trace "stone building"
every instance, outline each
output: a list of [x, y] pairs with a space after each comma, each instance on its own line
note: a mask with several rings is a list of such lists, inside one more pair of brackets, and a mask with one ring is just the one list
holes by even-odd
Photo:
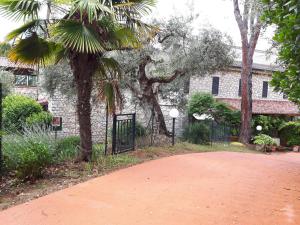
[[[299, 116], [300, 114], [298, 106], [288, 100], [284, 94], [276, 92], [274, 90], [269, 83], [272, 78], [272, 72], [281, 69], [279, 68], [261, 64], [253, 63], [253, 69], [252, 80], [253, 86], [252, 90], [253, 104], [253, 114], [268, 115], [276, 115]], [[193, 76], [190, 81], [190, 95], [196, 92], [201, 92], [210, 93], [218, 100], [226, 103], [233, 109], [240, 110], [241, 106], [241, 66], [241, 62], [235, 62], [233, 66], [226, 71], [214, 73], [213, 75], [203, 77], [199, 76]]]
[[[38, 84], [38, 79], [35, 68], [22, 65], [17, 65], [12, 63], [5, 58], [0, 57], [0, 68], [12, 71], [15, 75], [15, 83], [14, 92], [29, 96], [37, 100], [44, 106], [45, 110], [49, 110], [54, 116], [62, 117], [63, 125], [63, 129], [59, 134], [60, 136], [79, 135], [79, 129], [76, 108], [76, 100], [68, 98], [57, 92], [51, 96], [44, 92]], [[272, 72], [281, 68], [272, 66], [268, 63], [263, 62], [259, 63], [255, 62], [253, 68], [253, 114], [276, 115], [283, 115], [296, 116], [300, 115], [298, 107], [294, 104], [287, 100], [283, 94], [275, 92], [269, 84]], [[197, 92], [204, 92], [213, 94], [217, 100], [225, 102], [233, 109], [239, 110], [241, 105], [240, 90], [240, 80], [241, 62], [235, 62], [233, 66], [226, 71], [221, 71], [208, 76], [193, 76], [190, 80], [188, 97]], [[103, 142], [105, 134], [106, 114], [105, 106], [99, 102], [93, 102], [92, 107], [92, 130], [94, 142]], [[124, 109], [121, 113], [137, 113], [137, 120], [147, 126], [151, 116], [151, 112], [143, 109], [137, 104], [131, 102], [131, 93], [127, 92], [125, 94], [127, 100]], [[176, 106], [160, 100], [163, 113], [164, 113], [168, 129], [171, 130], [172, 120], [169, 116], [169, 111]], [[177, 120], [175, 129], [177, 134], [181, 134], [186, 124], [187, 119], [186, 112], [181, 112], [180, 116]], [[109, 128], [112, 124], [112, 119], [110, 115], [109, 120]]]

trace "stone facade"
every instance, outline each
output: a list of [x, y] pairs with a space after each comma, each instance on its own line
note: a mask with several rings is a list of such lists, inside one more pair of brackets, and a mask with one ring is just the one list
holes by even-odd
[[31, 87], [25, 86], [20, 87], [16, 86], [16, 88], [15, 86], [13, 92], [18, 94], [23, 95], [30, 97], [34, 99], [37, 99], [38, 97], [38, 87]]
[[[232, 70], [227, 72], [218, 72], [212, 75], [203, 77], [199, 76], [193, 76], [190, 81], [190, 95], [196, 92], [212, 93], [212, 77], [216, 76], [220, 78], [219, 85], [219, 94], [215, 98], [236, 98], [240, 99], [238, 94], [239, 88], [240, 72]], [[270, 73], [265, 73], [255, 72], [252, 79], [253, 85], [253, 99], [273, 100], [286, 101], [281, 93], [275, 92], [269, 84], [268, 89], [268, 93], [267, 98], [262, 98], [263, 86], [263, 82], [265, 81], [269, 82], [272, 78]]]
[[[76, 111], [76, 101], [65, 97], [59, 93], [55, 93], [54, 95], [48, 98], [49, 105], [48, 106], [49, 111], [55, 116], [62, 117], [63, 123], [62, 125], [63, 129], [61, 132], [58, 132], [58, 136], [62, 136], [79, 135], [79, 130], [78, 119]], [[92, 102], [92, 112], [91, 116], [92, 124], [92, 134], [93, 142], [98, 143], [103, 143], [105, 139], [106, 110], [104, 104], [97, 102]], [[127, 100], [121, 113], [136, 113], [137, 121], [141, 123], [145, 126], [149, 125], [149, 121], [151, 116], [151, 112], [146, 110], [135, 104], [130, 101], [131, 96], [129, 92], [126, 92], [125, 95]], [[165, 116], [166, 123], [169, 130], [171, 131], [172, 127], [172, 118], [170, 118], [169, 113], [170, 109], [174, 107], [173, 105], [162, 105], [162, 110]], [[176, 122], [175, 130], [177, 135], [180, 135], [182, 132], [184, 120], [185, 116], [180, 116]], [[109, 116], [108, 129], [110, 131], [112, 127], [112, 116]], [[154, 124], [155, 128], [158, 125]]]

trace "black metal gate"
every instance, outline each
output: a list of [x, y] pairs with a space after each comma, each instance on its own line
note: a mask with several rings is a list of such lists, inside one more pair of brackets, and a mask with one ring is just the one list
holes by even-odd
[[122, 114], [114, 115], [113, 118], [112, 142], [112, 154], [117, 154], [125, 152], [134, 150], [135, 148], [135, 143], [136, 121], [136, 114], [134, 113], [132, 114]]

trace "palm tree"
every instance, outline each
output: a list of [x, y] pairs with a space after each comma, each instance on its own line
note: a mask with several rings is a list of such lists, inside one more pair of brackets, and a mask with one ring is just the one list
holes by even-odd
[[[91, 106], [90, 102], [93, 85], [93, 80], [96, 74], [105, 75], [107, 70], [112, 71], [116, 71], [116, 62], [112, 59], [107, 57], [107, 53], [116, 50], [123, 50], [141, 47], [141, 39], [152, 33], [152, 27], [144, 23], [140, 20], [142, 16], [150, 12], [151, 8], [155, 4], [155, 0], [75, 0], [71, 1], [65, 0], [0, 0], [0, 13], [5, 16], [15, 20], [24, 20], [24, 25], [14, 30], [7, 35], [7, 41], [16, 40], [14, 45], [7, 56], [13, 61], [22, 63], [44, 65], [66, 59], [69, 61], [73, 74], [77, 90], [77, 107], [81, 141], [80, 145], [81, 149], [81, 159], [86, 161], [90, 160], [92, 151], [91, 124]], [[116, 90], [116, 86], [111, 82], [102, 83], [103, 90], [102, 96]], [[47, 14], [43, 19], [42, 12], [46, 10]]]

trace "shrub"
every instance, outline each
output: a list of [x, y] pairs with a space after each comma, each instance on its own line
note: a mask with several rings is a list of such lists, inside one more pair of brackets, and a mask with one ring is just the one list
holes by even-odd
[[4, 98], [3, 103], [3, 126], [5, 130], [11, 131], [13, 132], [22, 130], [22, 127], [25, 123], [27, 118], [36, 113], [38, 113], [42, 112], [42, 106], [39, 104], [33, 99], [25, 96], [17, 95], [9, 95]]
[[224, 123], [228, 126], [231, 127], [231, 131], [232, 135], [238, 135], [241, 121], [240, 111], [235, 111], [230, 109], [227, 104], [215, 100], [212, 95], [205, 93], [195, 93], [191, 98], [188, 105], [188, 111], [189, 115], [194, 115], [192, 114], [196, 113], [200, 115], [203, 114], [207, 114], [212, 116], [217, 123]]
[[188, 125], [185, 129], [183, 133], [183, 138], [184, 140], [194, 144], [208, 144], [210, 141], [210, 131], [209, 126], [203, 123], [195, 123]]
[[291, 122], [293, 121], [283, 124], [279, 129], [279, 134], [281, 141], [282, 142], [288, 146], [299, 146], [300, 144], [300, 121]]
[[105, 146], [102, 144], [95, 144], [97, 145], [93, 145], [92, 160], [93, 161], [97, 161], [99, 158], [104, 156]]
[[252, 126], [254, 131], [257, 132], [255, 128], [259, 125], [263, 127], [263, 129], [261, 132], [270, 136], [276, 137], [280, 134], [278, 132], [280, 127], [284, 126], [282, 125], [287, 121], [287, 117], [269, 116], [260, 115], [258, 116], [254, 116], [252, 120]]
[[24, 130], [24, 134], [17, 134], [7, 135], [3, 137], [3, 145], [4, 165], [7, 171], [15, 171], [18, 178], [25, 180], [34, 180], [42, 176], [45, 168], [51, 163], [53, 158], [53, 154], [54, 140], [49, 130], [43, 130], [39, 128], [34, 128], [30, 130]]
[[254, 141], [253, 143], [257, 145], [268, 146], [276, 145], [276, 143], [273, 138], [269, 136], [264, 134], [259, 134], [261, 135], [258, 135], [254, 137]]
[[30, 116], [26, 118], [26, 125], [29, 127], [35, 126], [46, 127], [50, 127], [51, 123], [53, 117], [51, 113], [43, 111], [43, 112], [33, 114]]
[[78, 136], [70, 136], [58, 140], [56, 143], [55, 148], [55, 153], [54, 157], [59, 161], [71, 160], [77, 157], [79, 153], [80, 139], [80, 137]]
[[215, 100], [214, 100], [212, 95], [204, 93], [194, 93], [188, 103], [188, 111], [190, 115], [195, 114], [193, 113], [203, 114], [207, 114], [209, 110], [214, 108], [215, 106]]

